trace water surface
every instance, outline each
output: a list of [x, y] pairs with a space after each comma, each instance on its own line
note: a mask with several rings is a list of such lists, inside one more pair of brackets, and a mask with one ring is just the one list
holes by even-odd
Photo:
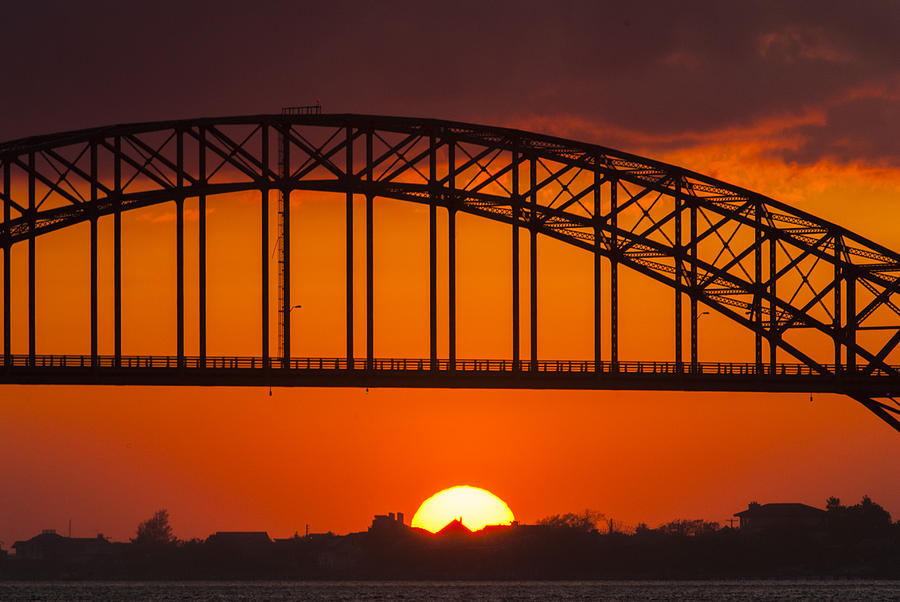
[[213, 601], [227, 600], [248, 601], [276, 600], [430, 600], [445, 601], [468, 600], [630, 600], [740, 601], [751, 600], [769, 601], [796, 600], [900, 600], [900, 581], [754, 581], [716, 582], [653, 581], [595, 582], [0, 582], [0, 600], [19, 601], [32, 600], [55, 601], [93, 600], [108, 601], [151, 601], [174, 600]]

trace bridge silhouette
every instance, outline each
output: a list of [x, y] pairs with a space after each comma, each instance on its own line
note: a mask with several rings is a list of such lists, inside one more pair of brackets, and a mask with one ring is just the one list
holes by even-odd
[[[516, 130], [429, 119], [321, 113], [318, 107], [300, 107], [274, 114], [117, 125], [21, 139], [0, 144], [3, 269], [3, 350], [0, 384], [102, 384], [452, 387], [829, 392], [850, 396], [900, 432], [900, 367], [892, 364], [900, 337], [900, 254], [833, 223], [751, 191], [682, 168], [592, 144]], [[294, 357], [291, 352], [291, 193], [299, 190], [346, 195], [346, 350], [342, 357]], [[206, 353], [206, 201], [208, 196], [258, 190], [261, 214], [260, 356], [211, 356]], [[429, 357], [385, 358], [374, 356], [373, 201], [377, 196], [428, 206]], [[163, 203], [174, 203], [176, 218], [176, 348], [163, 357], [122, 354], [122, 213]], [[460, 212], [509, 225], [513, 251], [510, 265], [512, 344], [507, 360], [456, 357], [456, 217]], [[90, 354], [38, 354], [36, 346], [36, 246], [39, 236], [85, 222], [90, 223]], [[593, 360], [544, 359], [538, 356], [538, 236], [554, 239], [593, 255], [593, 291]], [[619, 268], [629, 269], [672, 289], [672, 361], [619, 361]], [[698, 362], [698, 323], [700, 304], [753, 334], [755, 354], [751, 362]], [[184, 203], [198, 199], [198, 355], [185, 354]], [[100, 355], [98, 341], [98, 220], [108, 215], [113, 219], [113, 354]], [[365, 197], [365, 350], [354, 349], [354, 195]], [[19, 244], [27, 246], [27, 310], [20, 320], [27, 320], [27, 353], [13, 352], [12, 249]], [[447, 343], [447, 354], [438, 354], [438, 211], [446, 213], [447, 243]], [[270, 229], [278, 236], [277, 352], [271, 352]], [[530, 238], [527, 266], [520, 266], [520, 237]], [[277, 193], [277, 224], [270, 224], [270, 192]], [[528, 316], [520, 311], [520, 289], [529, 292]], [[521, 323], [529, 336], [528, 357], [522, 357]]]

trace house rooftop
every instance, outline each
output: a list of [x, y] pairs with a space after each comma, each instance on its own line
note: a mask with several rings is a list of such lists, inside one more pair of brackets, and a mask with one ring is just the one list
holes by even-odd
[[271, 540], [266, 531], [218, 531], [208, 538], [207, 542], [230, 543], [271, 543]]
[[459, 519], [454, 519], [437, 532], [436, 535], [440, 536], [449, 535], [469, 535], [473, 532]]
[[748, 509], [735, 513], [734, 516], [741, 517], [772, 517], [795, 516], [820, 516], [827, 511], [800, 503], [768, 503], [759, 505], [751, 505]]

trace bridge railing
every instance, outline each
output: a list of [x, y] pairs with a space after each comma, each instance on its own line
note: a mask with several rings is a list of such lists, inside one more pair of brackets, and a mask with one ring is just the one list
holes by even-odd
[[[357, 359], [317, 357], [295, 357], [285, 361], [280, 358], [264, 358], [256, 356], [186, 356], [179, 361], [178, 356], [131, 355], [119, 357], [104, 355], [93, 358], [89, 355], [0, 355], [0, 367], [15, 369], [153, 369], [224, 370], [329, 371], [429, 372], [441, 371], [512, 373], [625, 374], [642, 375], [779, 376], [833, 377], [836, 373], [834, 364], [822, 365], [828, 373], [824, 374], [805, 364], [785, 363], [757, 365], [751, 362], [702, 362], [693, 367], [687, 362], [645, 361], [596, 362], [592, 360], [531, 360], [485, 359], [432, 360], [425, 358], [391, 358]], [[860, 370], [852, 372], [845, 366], [837, 366], [837, 374], [844, 376], [890, 377], [891, 373], [880, 370], [865, 374]]]

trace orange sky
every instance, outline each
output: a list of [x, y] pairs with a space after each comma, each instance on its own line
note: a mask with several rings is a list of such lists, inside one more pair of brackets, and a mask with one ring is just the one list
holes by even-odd
[[[6, 88], [0, 100], [0, 140], [109, 124], [215, 115], [265, 113], [322, 99], [326, 111], [423, 116], [514, 127], [606, 145], [669, 162], [769, 195], [899, 250], [900, 149], [896, 135], [900, 110], [900, 16], [894, 3], [864, 3], [848, 13], [845, 2], [646, 4], [567, 1], [547, 12], [545, 2], [457, 2], [454, 9], [414, 1], [231, 4], [159, 1], [151, 4], [13, 3], [4, 12], [12, 26], [0, 40], [5, 55], [29, 57], [5, 65]], [[65, 531], [71, 518], [74, 535], [127, 539], [156, 509], [167, 508], [179, 538], [204, 537], [216, 530], [264, 530], [277, 537], [304, 530], [346, 532], [366, 529], [373, 514], [401, 510], [410, 518], [422, 501], [440, 489], [461, 483], [486, 488], [504, 499], [522, 522], [589, 507], [630, 525], [695, 517], [723, 522], [751, 501], [798, 501], [820, 506], [832, 494], [851, 504], [868, 494], [900, 519], [900, 435], [856, 403], [838, 396], [689, 393], [297, 389], [204, 388], [0, 387], [0, 539], [4, 548], [47, 527]], [[259, 354], [258, 199], [253, 195], [231, 195], [208, 202], [208, 354]], [[293, 204], [293, 251], [294, 355], [343, 354], [343, 206], [340, 197], [298, 195]], [[422, 207], [378, 199], [376, 206], [376, 355], [427, 355], [427, 211]], [[171, 205], [125, 214], [123, 352], [164, 354], [175, 352], [175, 225]], [[463, 215], [458, 220], [458, 356], [509, 357], [509, 230]], [[87, 353], [89, 346], [88, 227], [84, 223], [38, 240], [38, 353]], [[540, 245], [540, 353], [547, 358], [589, 358], [592, 352], [591, 257], [542, 238]], [[620, 274], [620, 359], [672, 359], [671, 291], [624, 270]], [[700, 321], [700, 359], [751, 360], [753, 338], [713, 314]], [[101, 220], [100, 353], [112, 353], [111, 220]], [[196, 201], [190, 200], [186, 232], [187, 353], [196, 353]], [[357, 348], [364, 349], [362, 204], [357, 200]], [[14, 350], [26, 350], [25, 286], [14, 292]], [[446, 324], [446, 242], [440, 240], [440, 323]], [[11, 258], [17, 283], [26, 274], [26, 247], [20, 243]], [[522, 279], [522, 317], [528, 316], [527, 278]]]
[[[372, 514], [400, 510], [411, 516], [423, 499], [442, 488], [465, 483], [489, 489], [507, 501], [519, 520], [530, 522], [552, 513], [593, 508], [628, 524], [700, 517], [723, 522], [751, 501], [800, 501], [821, 506], [831, 494], [853, 503], [865, 493], [900, 515], [900, 495], [892, 459], [900, 449], [898, 434], [848, 398], [828, 396], [707, 393], [274, 389], [182, 388], [4, 387], [0, 403], [1, 482], [11, 484], [0, 520], [3, 541], [26, 537], [45, 527], [64, 530], [70, 517], [77, 536], [101, 532], [120, 540], [132, 535], [137, 523], [160, 507], [168, 508], [179, 537], [203, 537], [215, 530], [264, 529], [280, 537], [304, 530], [346, 532], [365, 528]], [[424, 207], [386, 200], [376, 200], [376, 355], [418, 358], [427, 355], [427, 213]], [[209, 201], [209, 354], [258, 354], [258, 195], [249, 193]], [[294, 355], [335, 356], [343, 353], [343, 207], [340, 197], [298, 195], [294, 202], [294, 299], [304, 307], [294, 313]], [[174, 226], [172, 207], [156, 207], [125, 214], [124, 353], [168, 354], [174, 346]], [[509, 357], [509, 231], [505, 227], [465, 215], [459, 219], [459, 357]], [[899, 190], [900, 173], [865, 174], [854, 168], [823, 164], [807, 168], [768, 166], [749, 148], [734, 144], [674, 153], [681, 164], [725, 177], [737, 166], [736, 176], [751, 173], [755, 188], [784, 190], [783, 175], [790, 172], [797, 204], [838, 220], [845, 190], [865, 191], [865, 202], [886, 208]], [[83, 225], [42, 237], [38, 249], [38, 353], [86, 353], [88, 345], [88, 231]], [[546, 358], [589, 358], [592, 351], [589, 255], [541, 239], [540, 352]], [[671, 359], [670, 292], [626, 271], [621, 278], [621, 359]], [[700, 360], [752, 360], [752, 337], [712, 314], [701, 320]], [[187, 231], [187, 353], [196, 353], [196, 214], [189, 211]], [[894, 231], [847, 211], [860, 232], [890, 244]], [[101, 353], [111, 353], [110, 289], [102, 295]], [[111, 281], [109, 225], [101, 222], [101, 282]], [[25, 322], [17, 318], [13, 349], [25, 351]], [[362, 280], [358, 281], [358, 325], [364, 324]], [[24, 275], [24, 257], [14, 253], [14, 274]], [[446, 244], [440, 241], [441, 279], [445, 278]], [[23, 315], [25, 298], [18, 294], [13, 309]], [[356, 348], [364, 349], [364, 330], [358, 329]], [[358, 274], [362, 276], [364, 255], [357, 251]], [[441, 354], [446, 350], [446, 331], [440, 332]]]

